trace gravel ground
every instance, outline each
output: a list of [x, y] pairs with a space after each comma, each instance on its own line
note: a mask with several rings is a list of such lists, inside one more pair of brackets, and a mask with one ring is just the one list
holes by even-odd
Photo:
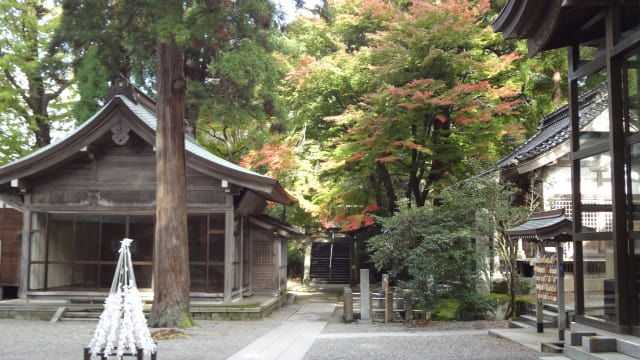
[[468, 334], [462, 335], [453, 330], [451, 334], [439, 333], [424, 337], [425, 333], [419, 334], [414, 333], [413, 336], [382, 336], [335, 338], [319, 338], [305, 355], [304, 360], [333, 359], [424, 359], [435, 360], [444, 359], [505, 360], [537, 360], [541, 354], [532, 350], [513, 343], [509, 341], [490, 336], [485, 333], [479, 334]]
[[425, 325], [410, 326], [400, 323], [387, 324], [377, 323], [367, 325], [342, 323], [335, 315], [304, 357], [305, 360], [354, 359], [372, 360], [383, 359], [422, 359], [437, 360], [441, 359], [494, 360], [536, 360], [543, 354], [510, 341], [487, 335], [487, 328], [502, 328], [508, 325], [503, 321], [445, 322], [430, 322]]
[[[486, 326], [501, 327], [502, 323], [478, 322], [431, 323], [425, 326], [406, 326], [402, 324], [376, 324], [366, 325], [341, 323], [336, 313], [303, 359], [317, 359], [478, 359], [494, 360], [507, 359], [535, 360], [542, 354], [512, 342], [486, 335]], [[51, 323], [40, 321], [18, 320], [0, 320], [0, 360], [60, 359], [81, 359], [83, 348], [91, 339], [96, 323], [84, 321]], [[186, 330], [187, 337], [180, 339], [159, 340], [158, 360], [225, 359], [278, 325], [288, 317], [296, 306], [286, 307], [275, 313], [270, 318], [258, 321], [198, 321], [199, 326]]]
[[[72, 359], [82, 359], [83, 349], [90, 341], [98, 321], [67, 321], [52, 323], [44, 321], [0, 319], [0, 360], [22, 360], [45, 359], [61, 360]], [[254, 321], [225, 321], [203, 320], [196, 321], [198, 326], [184, 330], [187, 336], [180, 339], [167, 339], [158, 341], [158, 360], [196, 360], [209, 359], [214, 360], [227, 358], [269, 331], [279, 325], [298, 308], [294, 305], [284, 307], [266, 319]], [[152, 333], [156, 331], [163, 329], [152, 329]], [[124, 359], [134, 359], [129, 356]]]
[[[399, 323], [387, 324], [375, 323], [367, 325], [354, 323], [346, 324], [341, 321], [341, 310], [338, 306], [323, 330], [303, 359], [364, 359], [368, 360], [387, 359], [413, 359], [526, 360], [537, 360], [542, 354], [510, 341], [487, 335], [487, 328], [506, 327], [506, 322], [477, 321], [473, 322], [430, 322], [426, 324], [410, 325]], [[158, 340], [158, 360], [211, 360], [226, 359], [288, 319], [310, 299], [301, 297], [301, 301], [278, 310], [266, 319], [254, 321], [197, 321], [199, 326], [185, 330], [186, 337], [177, 339]], [[0, 319], [0, 360], [53, 359], [57, 360], [82, 359], [83, 349], [89, 342], [98, 322], [88, 321], [68, 321], [53, 323], [42, 321]], [[336, 298], [329, 296], [319, 300], [331, 302]], [[314, 301], [318, 299], [318, 295], [313, 295]]]
[[[70, 322], [62, 322], [51, 324], [47, 322], [22, 320], [0, 320], [0, 360], [65, 359], [82, 359], [83, 349], [89, 342], [97, 323], [84, 321]], [[180, 360], [225, 359], [264, 334], [276, 325], [270, 321], [233, 322], [227, 321], [198, 321], [199, 326], [186, 330], [187, 336], [181, 339], [170, 339], [158, 341], [158, 359], [167, 360], [171, 359]]]

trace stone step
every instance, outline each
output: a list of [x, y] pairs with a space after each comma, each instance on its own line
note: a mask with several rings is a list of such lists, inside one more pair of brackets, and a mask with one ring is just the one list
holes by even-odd
[[[547, 310], [551, 311], [555, 313], [558, 313], [558, 305], [554, 303], [544, 303], [543, 306], [545, 310]], [[565, 312], [574, 312], [575, 310], [573, 307], [565, 305]]]
[[594, 332], [588, 331], [584, 331], [566, 330], [565, 333], [565, 344], [572, 346], [581, 346], [583, 343], [583, 338], [587, 336], [593, 336], [598, 335]]
[[570, 358], [562, 355], [558, 355], [556, 356], [547, 356], [539, 357], [539, 360], [573, 360]]
[[[532, 327], [537, 327], [537, 320], [536, 316], [528, 315], [522, 315], [520, 316], [521, 322], [528, 324]], [[543, 319], [543, 328], [552, 328], [557, 327], [557, 323], [558, 322], [547, 319]]]
[[582, 342], [582, 346], [585, 351], [591, 353], [602, 353], [617, 352], [617, 341], [615, 337], [599, 336], [587, 336], [583, 337]]
[[63, 319], [70, 318], [85, 318], [98, 319], [100, 316], [102, 312], [98, 312], [70, 311], [66, 311], [63, 315]]
[[529, 324], [521, 321], [509, 320], [508, 323], [508, 327], [511, 328], [531, 328], [534, 327]]
[[620, 339], [617, 339], [617, 351], [624, 354], [635, 358], [640, 359], [640, 343], [635, 343], [628, 341]]
[[566, 345], [564, 349], [564, 355], [574, 360], [636, 360], [640, 358], [634, 357], [618, 352], [596, 352], [596, 353], [585, 351], [582, 346], [572, 346]]
[[59, 320], [62, 321], [96, 321], [100, 319], [101, 312], [93, 311], [67, 311], [62, 314]]
[[60, 319], [60, 321], [71, 322], [90, 321], [95, 322], [99, 320], [98, 318], [68, 318], [64, 317]]
[[541, 352], [546, 353], [554, 353], [558, 354], [563, 352], [564, 343], [560, 342], [542, 342], [541, 345]]
[[566, 345], [564, 348], [564, 355], [574, 360], [637, 360], [640, 358], [629, 356], [629, 355], [614, 351], [608, 352], [589, 352], [585, 350], [582, 346], [572, 346]]

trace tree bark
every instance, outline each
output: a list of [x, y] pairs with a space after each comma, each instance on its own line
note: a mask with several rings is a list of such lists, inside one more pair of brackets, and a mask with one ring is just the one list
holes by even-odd
[[397, 197], [394, 190], [393, 182], [387, 168], [384, 164], [380, 162], [376, 162], [377, 174], [380, 180], [384, 186], [387, 196], [387, 201], [388, 213], [393, 214], [397, 208]]
[[188, 327], [193, 325], [189, 307], [189, 298], [190, 282], [187, 233], [186, 192], [184, 126], [186, 85], [184, 77], [183, 50], [173, 42], [169, 43], [158, 41], [157, 48], [158, 63], [157, 68], [157, 77], [158, 85], [156, 150], [157, 176], [155, 241], [153, 261], [154, 289], [154, 301], [149, 321], [151, 327]]

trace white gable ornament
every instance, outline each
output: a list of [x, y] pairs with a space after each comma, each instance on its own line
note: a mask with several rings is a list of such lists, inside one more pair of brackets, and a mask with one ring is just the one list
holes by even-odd
[[156, 344], [151, 337], [143, 311], [143, 303], [136, 285], [131, 258], [130, 247], [133, 240], [125, 238], [121, 242], [120, 253], [109, 295], [105, 301], [103, 311], [93, 337], [85, 351], [84, 359], [88, 360], [93, 356], [98, 356], [103, 360], [113, 356], [120, 360], [124, 356], [136, 356], [139, 360], [144, 355], [151, 356], [152, 360], [156, 360]]

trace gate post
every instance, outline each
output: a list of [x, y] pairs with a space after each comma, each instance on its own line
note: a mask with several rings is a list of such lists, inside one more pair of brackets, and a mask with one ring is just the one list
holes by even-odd
[[411, 290], [407, 289], [403, 291], [405, 318], [405, 320], [409, 321], [413, 320], [413, 295]]
[[392, 321], [393, 315], [393, 295], [390, 290], [389, 283], [389, 274], [383, 274], [382, 281], [385, 307], [384, 318], [385, 323]]
[[353, 300], [352, 289], [349, 287], [344, 287], [344, 291], [343, 295], [344, 299], [344, 319], [347, 323], [353, 321]]
[[369, 269], [360, 269], [360, 282], [361, 302], [360, 307], [361, 311], [359, 323], [367, 324], [371, 324], [371, 299], [369, 279]]

